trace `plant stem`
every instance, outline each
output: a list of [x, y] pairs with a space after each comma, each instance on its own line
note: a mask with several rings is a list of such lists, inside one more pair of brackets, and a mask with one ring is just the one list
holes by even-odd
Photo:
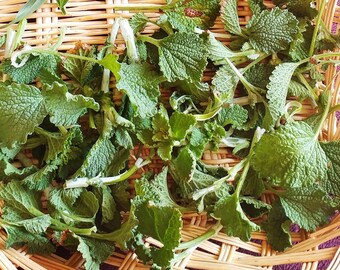
[[327, 89], [328, 98], [326, 108], [325, 108], [321, 119], [317, 128], [316, 127], [315, 139], [316, 141], [323, 127], [324, 122], [327, 118], [329, 114], [329, 112], [331, 105], [331, 92]]
[[130, 61], [135, 62], [139, 62], [140, 60], [139, 54], [137, 48], [135, 40], [135, 36], [133, 31], [127, 19], [122, 19], [120, 22], [121, 32], [123, 36], [123, 38], [125, 42], [127, 51], [127, 55]]
[[[90, 235], [94, 230], [95, 232], [96, 228], [95, 226], [90, 228], [78, 228], [70, 226], [57, 220], [53, 218], [51, 218], [51, 222], [52, 226], [50, 226], [52, 229], [60, 231], [66, 230], [70, 230], [75, 233], [81, 235]], [[44, 213], [37, 209], [33, 207], [30, 207], [28, 210], [31, 214], [37, 217], [45, 215]]]
[[187, 242], [182, 243], [175, 249], [177, 250], [181, 250], [185, 249], [185, 251], [175, 255], [174, 259], [171, 262], [172, 265], [186, 257], [194, 251], [197, 247], [217, 234], [224, 227], [219, 223], [221, 222], [218, 222], [202, 235]]
[[243, 67], [242, 72], [243, 74], [258, 63], [260, 62], [269, 56], [269, 54], [263, 54], [260, 56], [244, 68]]
[[82, 178], [77, 178], [65, 181], [64, 188], [66, 189], [82, 187], [86, 187], [100, 184], [109, 185], [115, 184], [119, 182], [123, 181], [127, 179], [135, 173], [137, 172], [137, 170], [151, 162], [149, 159], [148, 159], [144, 161], [140, 158], [136, 161], [135, 165], [128, 170], [121, 174], [116, 176], [110, 177], [102, 177], [98, 176], [91, 178], [84, 177]]
[[317, 99], [317, 96], [315, 92], [307, 81], [305, 77], [300, 73], [299, 75], [298, 73], [298, 77], [299, 79], [308, 90], [313, 98], [314, 103], [315, 103], [315, 99]]
[[316, 41], [317, 36], [319, 29], [320, 24], [322, 20], [323, 11], [324, 11], [326, 3], [326, 0], [322, 0], [321, 3], [321, 5], [318, 11], [318, 15], [316, 23], [313, 34], [310, 48], [309, 53], [310, 58], [314, 53]]
[[175, 249], [177, 250], [181, 250], [191, 248], [191, 247], [200, 245], [203, 242], [209, 239], [217, 234], [223, 227], [219, 222], [218, 222], [203, 234], [189, 241], [178, 244], [180, 245]]
[[196, 119], [198, 121], [206, 121], [214, 117], [218, 114], [221, 109], [221, 104], [220, 106], [214, 109], [210, 112], [203, 114], [199, 114], [193, 115]]
[[330, 108], [328, 114], [331, 114], [335, 112], [340, 110], [340, 104], [338, 104]]
[[[297, 63], [299, 66], [306, 63], [310, 62], [312, 59], [317, 60], [330, 57], [338, 57], [340, 56], [340, 52], [332, 52], [328, 53], [325, 53], [311, 56], [311, 57], [306, 58], [302, 60]], [[339, 60], [333, 60], [332, 62], [335, 64], [339, 64], [340, 62]]]
[[160, 46], [160, 41], [149, 36], [145, 35], [138, 35], [138, 39], [142, 41], [150, 43], [158, 47]]
[[[102, 82], [101, 87], [101, 91], [103, 91], [105, 93], [109, 92], [110, 78], [111, 71], [109, 69], [105, 68], [103, 72]], [[112, 27], [109, 42], [113, 45], [115, 43], [119, 28], [120, 24], [120, 18], [117, 18], [113, 24]], [[107, 56], [112, 51], [108, 49], [106, 53]]]

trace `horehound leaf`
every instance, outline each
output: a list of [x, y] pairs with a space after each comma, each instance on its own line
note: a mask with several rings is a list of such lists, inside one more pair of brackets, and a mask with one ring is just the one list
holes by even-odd
[[294, 15], [286, 10], [282, 10], [276, 7], [270, 11], [265, 10], [260, 13], [253, 16], [246, 27], [251, 45], [257, 50], [267, 53], [278, 52], [278, 51], [287, 49], [289, 45], [294, 39], [299, 30], [298, 21]]
[[21, 84], [16, 84], [14, 83], [7, 86], [0, 83], [0, 127], [1, 125], [0, 134], [0, 146], [12, 147], [16, 144], [21, 144], [25, 143], [29, 134], [33, 133], [35, 127], [41, 124], [47, 113], [45, 108], [44, 99], [37, 87]]

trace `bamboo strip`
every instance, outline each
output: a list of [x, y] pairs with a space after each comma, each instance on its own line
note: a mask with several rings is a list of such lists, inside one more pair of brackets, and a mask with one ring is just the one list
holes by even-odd
[[322, 260], [326, 260], [333, 259], [336, 252], [338, 248], [325, 248], [327, 249], [322, 249], [315, 251], [298, 252], [290, 254], [280, 254], [275, 256], [255, 257], [251, 257], [249, 258], [245, 257], [241, 257], [235, 258], [235, 262], [241, 263], [247, 265], [261, 266], [268, 265], [266, 266], [275, 265], [286, 264], [306, 262], [312, 262]]

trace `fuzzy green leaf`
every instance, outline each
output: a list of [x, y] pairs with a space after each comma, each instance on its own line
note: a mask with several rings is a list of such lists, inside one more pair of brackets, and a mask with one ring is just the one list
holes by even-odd
[[225, 228], [226, 235], [238, 237], [244, 241], [249, 241], [251, 237], [251, 233], [260, 229], [259, 226], [249, 220], [243, 211], [240, 204], [235, 192], [232, 196], [226, 197], [221, 199], [216, 203], [213, 216], [221, 221], [221, 223]]
[[217, 117], [218, 124], [222, 126], [225, 126], [231, 124], [235, 129], [242, 128], [242, 126], [247, 122], [248, 116], [248, 111], [241, 106], [237, 104], [236, 104], [226, 108], [223, 108], [220, 112]]
[[263, 177], [267, 177], [270, 182], [276, 185], [288, 187], [295, 187], [308, 186], [320, 180], [325, 176], [327, 169], [327, 157], [310, 126], [303, 122], [293, 122], [283, 126], [277, 130], [263, 135], [259, 142], [254, 146], [254, 155], [251, 161], [253, 168]]
[[0, 134], [0, 146], [13, 147], [16, 143], [21, 144], [26, 142], [27, 136], [33, 132], [35, 127], [40, 125], [47, 113], [45, 109], [43, 97], [37, 87], [13, 83], [13, 84], [6, 86], [0, 84], [0, 127], [1, 125]]
[[249, 39], [252, 46], [257, 50], [267, 53], [278, 52], [278, 51], [287, 49], [289, 45], [294, 39], [299, 30], [298, 25], [298, 21], [294, 15], [286, 10], [282, 10], [276, 7], [270, 11], [265, 10], [258, 14], [254, 15], [247, 25], [247, 31], [249, 35]]
[[137, 115], [143, 118], [153, 116], [156, 112], [156, 107], [158, 99], [160, 95], [159, 86], [161, 80], [157, 73], [153, 71], [150, 65], [145, 63], [143, 64], [122, 64], [121, 69], [119, 73], [121, 78], [117, 84], [117, 88], [127, 94], [132, 105]]
[[43, 54], [31, 55], [27, 61], [23, 66], [19, 67], [14, 67], [9, 60], [4, 61], [3, 65], [3, 69], [4, 73], [9, 74], [13, 81], [19, 83], [28, 84], [34, 81], [38, 77], [45, 71], [47, 67], [53, 71], [57, 66], [57, 62], [55, 57], [47, 54]]
[[212, 85], [214, 86], [214, 90], [219, 97], [223, 102], [231, 102], [234, 96], [237, 85], [239, 81], [238, 77], [236, 75], [231, 69], [228, 65], [223, 65], [216, 73], [214, 77], [213, 76]]
[[324, 192], [320, 189], [311, 186], [308, 188], [299, 188], [291, 189], [287, 190], [285, 194], [280, 197], [280, 200], [283, 207], [287, 216], [295, 223], [305, 229], [310, 231], [314, 231], [317, 227], [327, 223], [330, 217], [334, 212], [334, 208], [330, 205], [330, 200]]
[[115, 248], [113, 244], [107, 241], [100, 240], [74, 235], [79, 241], [79, 245], [78, 245], [77, 249], [82, 255], [86, 262], [85, 263], [85, 269], [88, 270], [99, 270], [100, 268], [100, 264], [104, 261], [111, 255]]
[[188, 133], [196, 123], [196, 119], [193, 115], [181, 113], [182, 112], [174, 112], [171, 116], [169, 122], [171, 128], [172, 134], [172, 138], [176, 140], [181, 141], [185, 139]]
[[320, 182], [321, 185], [325, 190], [328, 193], [338, 196], [340, 195], [340, 158], [339, 154], [340, 148], [340, 142], [338, 141], [333, 141], [335, 142], [321, 143], [321, 146], [325, 153], [327, 157], [328, 162], [327, 163], [328, 167], [327, 172], [327, 176], [323, 178]]
[[172, 82], [180, 80], [187, 80], [191, 82], [196, 81], [200, 81], [204, 70], [207, 64], [207, 50], [204, 41], [198, 35], [191, 33], [179, 32], [162, 39], [159, 44], [159, 48], [160, 60], [159, 64], [162, 72], [169, 82]]
[[151, 200], [161, 206], [176, 207], [177, 205], [170, 196], [167, 181], [168, 168], [164, 167], [161, 173], [155, 176], [153, 180], [149, 181], [147, 177], [144, 177], [137, 181], [135, 187], [136, 191], [136, 195], [141, 197], [146, 200]]
[[273, 248], [278, 251], [284, 251], [285, 248], [292, 246], [290, 231], [290, 226], [291, 222], [286, 215], [284, 210], [278, 200], [273, 205], [273, 206], [268, 215], [268, 219], [263, 225], [263, 226], [267, 233], [268, 241]]
[[146, 26], [146, 25], [149, 21], [149, 18], [143, 13], [137, 13], [132, 16], [132, 17], [129, 21], [130, 26], [132, 27], [133, 31], [135, 34], [142, 31]]
[[288, 93], [288, 89], [290, 84], [290, 81], [295, 70], [299, 65], [295, 63], [284, 63], [275, 67], [275, 69], [269, 79], [270, 81], [267, 87], [268, 90], [266, 96], [268, 100], [268, 105], [266, 114], [264, 120], [263, 126], [267, 129], [272, 128], [280, 118], [283, 115], [286, 103], [286, 98]]
[[37, 253], [49, 255], [54, 252], [55, 252], [55, 248], [51, 242], [44, 236], [37, 234], [30, 233], [24, 229], [19, 227], [9, 226], [2, 226], [6, 231], [7, 235], [6, 248], [22, 246], [27, 245], [30, 253], [35, 254]]
[[77, 123], [79, 117], [83, 115], [87, 112], [87, 109], [98, 111], [100, 107], [98, 103], [92, 98], [81, 95], [74, 95], [68, 92], [67, 87], [58, 83], [54, 83], [52, 86], [44, 88], [43, 94], [45, 101], [47, 110], [50, 116], [50, 121], [56, 125], [67, 126], [73, 125]]
[[221, 16], [222, 21], [226, 30], [233, 34], [240, 35], [242, 35], [242, 31], [239, 23], [238, 10], [238, 1], [236, 0], [225, 0], [222, 5]]
[[202, 0], [195, 0], [189, 1], [182, 0], [178, 1], [173, 9], [165, 12], [172, 27], [180, 31], [193, 31], [196, 26], [202, 29], [206, 29], [212, 26], [216, 19], [219, 14], [220, 5], [219, 4], [220, 0], [212, 0], [208, 1]]
[[38, 234], [46, 232], [47, 228], [51, 225], [51, 219], [49, 215], [44, 215], [30, 219], [23, 220], [15, 223], [18, 225], [22, 226], [30, 233], [34, 234]]
[[274, 4], [278, 6], [283, 6], [286, 8], [296, 16], [299, 17], [307, 17], [312, 20], [314, 18], [315, 18], [318, 13], [318, 11], [314, 8], [316, 7], [312, 7], [312, 3], [314, 6], [314, 2], [311, 0], [273, 0]]
[[88, 178], [94, 177], [106, 170], [111, 163], [112, 159], [113, 159], [116, 152], [115, 147], [109, 139], [100, 137], [92, 147], [87, 155], [85, 160], [81, 167], [77, 171], [75, 174], [76, 177], [90, 177]]
[[162, 248], [151, 248], [151, 251], [153, 262], [162, 267], [168, 267], [174, 256], [174, 249], [179, 245], [181, 237], [180, 233], [182, 226], [181, 212], [177, 208], [169, 207], [159, 206], [151, 201], [144, 201], [140, 202], [138, 196], [135, 200], [136, 208], [135, 214], [139, 221], [137, 230], [146, 236], [150, 236], [159, 241], [164, 245]]
[[64, 15], [66, 14], [66, 7], [65, 9], [66, 4], [70, 1], [68, 0], [57, 0], [57, 2], [58, 6]]

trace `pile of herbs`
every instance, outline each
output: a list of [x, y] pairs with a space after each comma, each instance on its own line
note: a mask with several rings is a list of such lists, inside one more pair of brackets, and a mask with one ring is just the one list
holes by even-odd
[[[86, 261], [85, 269], [96, 269], [114, 251], [114, 246], [135, 251], [141, 261], [152, 264], [154, 269], [169, 269], [199, 245], [222, 229], [226, 234], [248, 241], [253, 231], [267, 230], [269, 243], [277, 250], [281, 251], [292, 245], [289, 229], [292, 222], [311, 232], [328, 221], [337, 207], [340, 191], [340, 141], [322, 142], [317, 139], [329, 115], [340, 107], [331, 105], [331, 90], [322, 84], [324, 70], [340, 62], [328, 57], [340, 55], [329, 51], [339, 46], [339, 38], [328, 31], [320, 16], [325, 4], [317, 11], [312, 5], [313, 1], [274, 0], [276, 7], [269, 9], [260, 0], [248, 0], [253, 16], [246, 26], [241, 27], [238, 20], [236, 0], [221, 2], [219, 0], [170, 1], [164, 6], [146, 6], [142, 9], [159, 9], [162, 14], [158, 20], [150, 19], [143, 13], [137, 13], [128, 21], [122, 18], [116, 19], [106, 44], [102, 47], [79, 44], [70, 53], [56, 51], [62, 41], [43, 49], [31, 47], [20, 41], [26, 22], [21, 20], [17, 33], [9, 28], [7, 34], [1, 38], [6, 55], [0, 66], [3, 80], [0, 84], [0, 176], [1, 180], [0, 197], [4, 202], [0, 225], [8, 234], [7, 247], [27, 245], [32, 253], [51, 253], [59, 245], [81, 252]], [[214, 226], [203, 235], [188, 242], [181, 242], [182, 215], [189, 211], [205, 212], [216, 221]], [[226, 146], [241, 162], [227, 169], [205, 165], [201, 159], [205, 150], [214, 150]], [[160, 174], [144, 173], [131, 190], [127, 179], [139, 169], [151, 162], [155, 154], [165, 162]], [[214, 33], [208, 31], [220, 14], [231, 44], [226, 46], [217, 40]], [[314, 105], [315, 113], [302, 121], [295, 121], [293, 116], [301, 110], [303, 101]], [[135, 146], [150, 148], [150, 156], [142, 157], [138, 155], [134, 166], [127, 166], [131, 151]], [[127, 47], [125, 55], [117, 55], [113, 44], [119, 27], [122, 31]], [[259, 198], [268, 189], [278, 197], [272, 206], [262, 202]], [[152, 36], [140, 34], [149, 23], [160, 27]], [[160, 241], [161, 246], [145, 246], [147, 236]], [[202, 80], [205, 70], [215, 74], [211, 81]], [[160, 89], [167, 89], [171, 94], [169, 101], [162, 95]], [[116, 89], [123, 95], [119, 103], [112, 89]], [[138, 10], [138, 6], [130, 5], [119, 9]], [[41, 196], [47, 197], [47, 206], [42, 208]], [[263, 223], [255, 224], [252, 219], [262, 217]], [[173, 183], [167, 183], [170, 175]], [[287, 102], [292, 95], [295, 99]]]

